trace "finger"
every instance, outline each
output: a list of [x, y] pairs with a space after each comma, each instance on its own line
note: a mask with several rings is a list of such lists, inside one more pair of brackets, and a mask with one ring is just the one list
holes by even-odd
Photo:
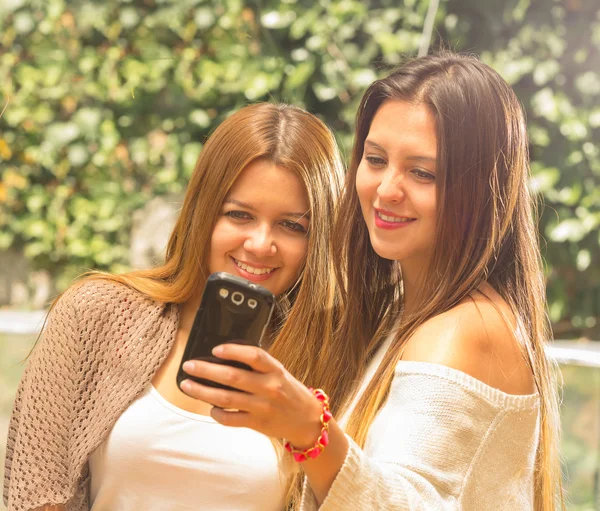
[[253, 394], [260, 390], [264, 384], [262, 380], [266, 377], [262, 374], [226, 365], [196, 360], [185, 361], [183, 365], [184, 371], [191, 376], [202, 378]]
[[223, 425], [234, 427], [251, 427], [252, 425], [251, 415], [247, 412], [241, 411], [236, 412], [232, 411], [228, 411], [217, 407], [213, 407], [210, 412], [211, 417]]
[[220, 408], [227, 409], [232, 409], [250, 412], [259, 409], [260, 402], [256, 397], [251, 394], [231, 390], [209, 387], [190, 380], [184, 380], [180, 386], [182, 391], [191, 397], [208, 403]]
[[219, 358], [238, 361], [247, 364], [259, 373], [267, 373], [281, 370], [282, 364], [262, 349], [255, 346], [251, 346], [231, 343], [232, 344], [225, 344], [215, 347], [212, 351], [213, 355]]

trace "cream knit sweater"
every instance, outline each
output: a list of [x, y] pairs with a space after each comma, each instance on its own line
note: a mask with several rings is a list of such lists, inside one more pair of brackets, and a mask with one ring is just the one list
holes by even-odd
[[398, 364], [388, 400], [371, 426], [364, 451], [351, 440], [347, 457], [325, 500], [319, 508], [309, 485], [305, 483], [301, 511], [373, 511], [430, 510], [519, 511], [533, 509], [533, 482], [534, 466], [539, 437], [539, 398], [537, 394], [521, 396], [505, 394], [459, 371], [436, 364], [403, 361]]

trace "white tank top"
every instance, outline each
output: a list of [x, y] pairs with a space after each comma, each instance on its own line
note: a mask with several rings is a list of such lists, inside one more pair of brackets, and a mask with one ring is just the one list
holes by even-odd
[[223, 426], [210, 417], [185, 411], [167, 401], [151, 386], [130, 405], [116, 422], [108, 437], [93, 453], [89, 461], [91, 477], [90, 497], [91, 511], [197, 511], [201, 510], [280, 511], [284, 504], [285, 480], [280, 473], [277, 454], [269, 438], [250, 429]]

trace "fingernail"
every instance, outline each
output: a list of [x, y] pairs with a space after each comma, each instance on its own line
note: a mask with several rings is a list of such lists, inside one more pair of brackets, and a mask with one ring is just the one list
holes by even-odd
[[186, 391], [190, 391], [191, 389], [191, 383], [189, 380], [185, 380], [181, 382], [180, 387], [182, 390]]
[[195, 363], [192, 361], [186, 361], [183, 365], [183, 367], [184, 371], [189, 372], [194, 370], [195, 368]]
[[222, 346], [218, 346], [214, 348], [213, 349], [212, 351], [213, 355], [218, 356], [224, 353], [222, 352], [224, 351]]

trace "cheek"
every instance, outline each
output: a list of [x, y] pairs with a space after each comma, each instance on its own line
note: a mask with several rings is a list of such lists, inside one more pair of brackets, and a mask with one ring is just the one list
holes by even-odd
[[308, 238], [303, 238], [288, 243], [286, 249], [286, 257], [287, 261], [286, 265], [290, 272], [296, 275], [303, 265], [307, 254], [308, 246]]
[[437, 223], [437, 202], [436, 198], [435, 189], [434, 189], [433, 193], [427, 193], [423, 194], [420, 198], [420, 213], [423, 218], [427, 220], [427, 224], [429, 225], [433, 236]]
[[433, 222], [436, 222], [437, 214], [437, 201], [435, 188], [434, 188], [432, 193], [430, 193], [427, 199], [427, 207], [429, 215]]
[[356, 178], [355, 188], [359, 199], [359, 201], [362, 205], [368, 202], [372, 194], [374, 189], [374, 185], [370, 179], [368, 173], [361, 164], [358, 168]]
[[217, 256], [222, 252], [229, 250], [237, 243], [236, 229], [228, 223], [226, 219], [220, 218], [215, 225], [211, 237], [211, 257]]
[[211, 252], [215, 250], [222, 244], [223, 238], [223, 228], [222, 221], [218, 220], [213, 230], [211, 237]]

